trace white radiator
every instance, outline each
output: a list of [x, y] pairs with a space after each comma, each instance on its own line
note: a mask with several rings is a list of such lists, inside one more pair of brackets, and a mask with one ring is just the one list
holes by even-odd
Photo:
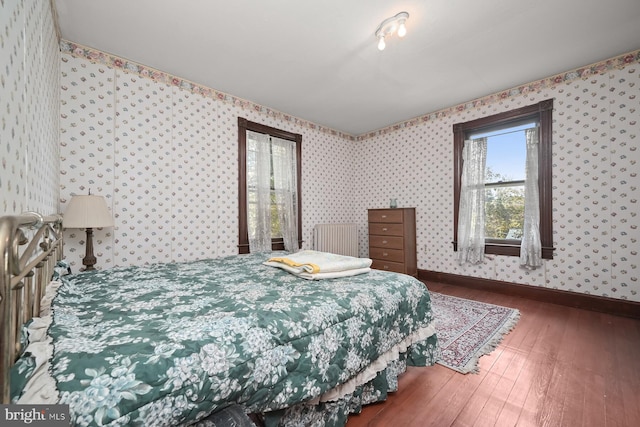
[[356, 257], [359, 257], [357, 226], [356, 224], [319, 224], [314, 227], [313, 240], [315, 250]]

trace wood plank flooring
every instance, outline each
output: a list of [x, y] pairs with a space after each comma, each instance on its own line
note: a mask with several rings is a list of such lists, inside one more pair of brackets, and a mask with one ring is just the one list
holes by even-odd
[[387, 401], [365, 407], [361, 414], [350, 416], [346, 427], [379, 426], [433, 426], [437, 427], [456, 426], [534, 426], [539, 427], [564, 426], [625, 427], [640, 426], [640, 320], [621, 317], [455, 286], [429, 282], [427, 286], [432, 291], [520, 309], [521, 317], [517, 325], [494, 351], [480, 359], [480, 373], [463, 375], [439, 365], [426, 368], [411, 367], [400, 378], [399, 391], [390, 395]]

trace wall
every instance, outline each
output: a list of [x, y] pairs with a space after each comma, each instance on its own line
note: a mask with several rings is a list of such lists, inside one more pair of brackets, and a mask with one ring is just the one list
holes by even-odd
[[[389, 197], [397, 197], [400, 206], [414, 206], [417, 211], [418, 268], [428, 270], [491, 279], [635, 301], [640, 301], [639, 212], [640, 187], [638, 138], [640, 134], [640, 51], [626, 55], [431, 114], [360, 137], [357, 169], [363, 171], [357, 206], [358, 222], [366, 221], [366, 208], [388, 206]], [[461, 267], [456, 263], [451, 243], [453, 239], [453, 124], [467, 121], [532, 104], [548, 98], [554, 98], [553, 127], [553, 205], [554, 260], [545, 260], [544, 267], [530, 272], [520, 268], [516, 257], [490, 256], [481, 266]]]
[[[94, 231], [94, 251], [100, 268], [170, 261], [183, 261], [236, 254], [238, 241], [237, 156], [237, 118], [242, 117], [274, 127], [302, 134], [303, 154], [302, 198], [304, 248], [310, 248], [313, 224], [325, 222], [352, 222], [354, 209], [355, 146], [351, 138], [339, 133], [249, 102], [110, 55], [63, 41], [61, 67], [62, 104], [61, 109], [61, 203], [63, 212], [72, 195], [91, 193], [105, 196], [115, 218], [116, 228]], [[75, 268], [81, 266], [85, 234], [82, 230], [69, 230], [65, 236], [66, 255]]]
[[28, 211], [36, 211], [46, 215], [58, 213], [59, 187], [59, 101], [60, 97], [59, 84], [60, 54], [49, 1], [27, 0], [9, 0], [0, 2], [0, 198], [0, 214], [18, 214]]
[[[117, 222], [114, 230], [97, 230], [96, 253], [101, 267], [229, 255], [237, 252], [237, 116], [303, 134], [303, 231], [306, 248], [310, 247], [313, 224], [324, 222], [358, 222], [362, 255], [367, 255], [366, 209], [387, 206], [392, 196], [402, 205], [417, 208], [418, 266], [423, 269], [639, 301], [638, 232], [638, 113], [640, 109], [640, 51], [505, 91], [354, 138], [193, 83], [73, 43], [62, 42], [62, 80], [61, 201], [63, 208], [71, 194], [93, 192], [107, 196]], [[513, 109], [554, 97], [553, 150], [554, 258], [536, 271], [521, 270], [514, 257], [493, 256], [480, 266], [461, 267], [455, 262], [452, 248], [453, 124]], [[83, 232], [67, 236], [67, 254], [75, 264], [83, 257]]]

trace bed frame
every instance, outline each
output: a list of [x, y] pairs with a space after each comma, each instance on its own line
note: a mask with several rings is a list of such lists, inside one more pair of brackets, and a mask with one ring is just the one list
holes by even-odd
[[51, 280], [57, 261], [61, 260], [63, 255], [62, 216], [57, 214], [46, 217], [34, 212], [28, 212], [24, 214], [4, 216], [0, 218], [0, 251], [2, 255], [2, 262], [0, 266], [0, 359], [1, 404], [10, 403], [10, 370], [21, 351], [21, 332], [22, 324], [40, 313], [40, 302], [45, 293], [47, 285]]

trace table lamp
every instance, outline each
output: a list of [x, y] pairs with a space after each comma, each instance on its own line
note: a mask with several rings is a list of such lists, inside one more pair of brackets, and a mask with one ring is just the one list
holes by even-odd
[[84, 271], [88, 271], [95, 270], [96, 258], [93, 253], [93, 228], [114, 227], [114, 222], [106, 203], [104, 197], [96, 195], [77, 195], [72, 197], [67, 208], [63, 218], [63, 228], [70, 228], [86, 229], [86, 254], [82, 262], [85, 267]]

